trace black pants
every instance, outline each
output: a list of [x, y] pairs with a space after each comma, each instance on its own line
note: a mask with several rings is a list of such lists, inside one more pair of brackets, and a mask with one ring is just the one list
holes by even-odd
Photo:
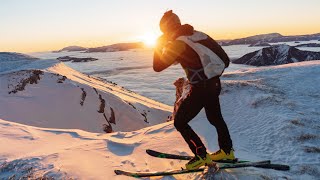
[[220, 149], [222, 149], [228, 153], [232, 147], [232, 143], [227, 126], [222, 116], [220, 107], [219, 96], [221, 89], [220, 78], [215, 78], [211, 79], [204, 83], [200, 83], [195, 85], [191, 85], [191, 90], [188, 95], [181, 104], [178, 108], [174, 121], [174, 125], [181, 134], [187, 143], [194, 154], [201, 154], [207, 151], [199, 137], [192, 129], [188, 124], [201, 110], [204, 106], [207, 118], [212, 125], [216, 127]]

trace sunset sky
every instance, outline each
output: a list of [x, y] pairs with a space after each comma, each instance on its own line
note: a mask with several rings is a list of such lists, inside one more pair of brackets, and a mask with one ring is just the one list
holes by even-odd
[[111, 44], [113, 43], [139, 41], [159, 35], [160, 31], [158, 25], [161, 17], [165, 11], [171, 9], [180, 16], [182, 23], [188, 23], [194, 26], [198, 30], [204, 31], [210, 35], [215, 39], [233, 39], [258, 34], [276, 32], [286, 35], [308, 34], [320, 32], [320, 0], [202, 0], [193, 1], [179, 0], [60, 0], [0, 0], [0, 51], [32, 52], [39, 51], [57, 50], [70, 45], [78, 45], [88, 47], [93, 47]]

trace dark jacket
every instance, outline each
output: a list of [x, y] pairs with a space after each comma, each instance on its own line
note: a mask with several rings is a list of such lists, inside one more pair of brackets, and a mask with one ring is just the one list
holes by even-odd
[[[159, 72], [167, 68], [171, 65], [175, 63], [180, 63], [184, 69], [188, 78], [192, 75], [191, 69], [195, 70], [203, 68], [202, 67], [201, 61], [199, 56], [192, 48], [182, 41], [176, 40], [179, 36], [191, 36], [194, 32], [194, 28], [190, 25], [186, 24], [181, 26], [176, 32], [172, 34], [170, 38], [164, 36], [164, 35], [158, 38], [158, 44], [154, 52], [153, 67], [156, 72]], [[225, 52], [218, 43], [209, 36], [208, 38], [199, 42], [200, 43], [210, 49], [216, 54], [224, 61], [229, 61], [229, 58]], [[203, 71], [203, 76], [205, 76]]]

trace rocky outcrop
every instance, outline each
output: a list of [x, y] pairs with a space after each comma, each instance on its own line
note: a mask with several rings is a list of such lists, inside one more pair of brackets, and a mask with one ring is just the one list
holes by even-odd
[[[43, 73], [42, 71], [38, 70], [30, 70], [26, 71], [21, 71], [14, 74], [17, 76], [25, 76], [27, 77], [22, 79], [12, 88], [14, 89], [8, 92], [9, 94], [13, 93], [14, 94], [20, 91], [23, 91], [27, 85], [28, 84], [37, 84], [40, 79], [40, 75], [44, 74]], [[10, 86], [14, 86], [11, 84], [10, 85], [9, 83], [8, 88], [10, 88]]]
[[64, 57], [58, 57], [57, 60], [59, 60], [63, 62], [69, 62], [67, 61], [76, 62], [87, 62], [94, 61], [98, 60], [98, 59], [90, 57], [84, 58], [79, 58], [67, 56], [62, 56]]
[[291, 46], [282, 44], [284, 45], [277, 45], [269, 47], [264, 48], [260, 50], [250, 53], [247, 54], [238, 59], [234, 60], [233, 63], [238, 64], [242, 64], [258, 66], [276, 65], [285, 64], [304, 61], [313, 60], [320, 60], [320, 52], [303, 51]]

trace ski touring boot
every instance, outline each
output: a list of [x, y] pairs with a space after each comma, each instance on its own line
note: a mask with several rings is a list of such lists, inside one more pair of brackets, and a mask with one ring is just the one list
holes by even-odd
[[234, 160], [236, 159], [234, 155], [234, 151], [232, 148], [229, 153], [227, 153], [222, 149], [221, 149], [217, 151], [216, 152], [211, 154], [210, 157], [212, 161], [227, 160]]
[[201, 156], [202, 155], [197, 155], [186, 164], [186, 169], [189, 170], [193, 170], [198, 169], [202, 166], [206, 166], [214, 164], [215, 163], [211, 160], [210, 156], [211, 155], [207, 153], [205, 154]]

